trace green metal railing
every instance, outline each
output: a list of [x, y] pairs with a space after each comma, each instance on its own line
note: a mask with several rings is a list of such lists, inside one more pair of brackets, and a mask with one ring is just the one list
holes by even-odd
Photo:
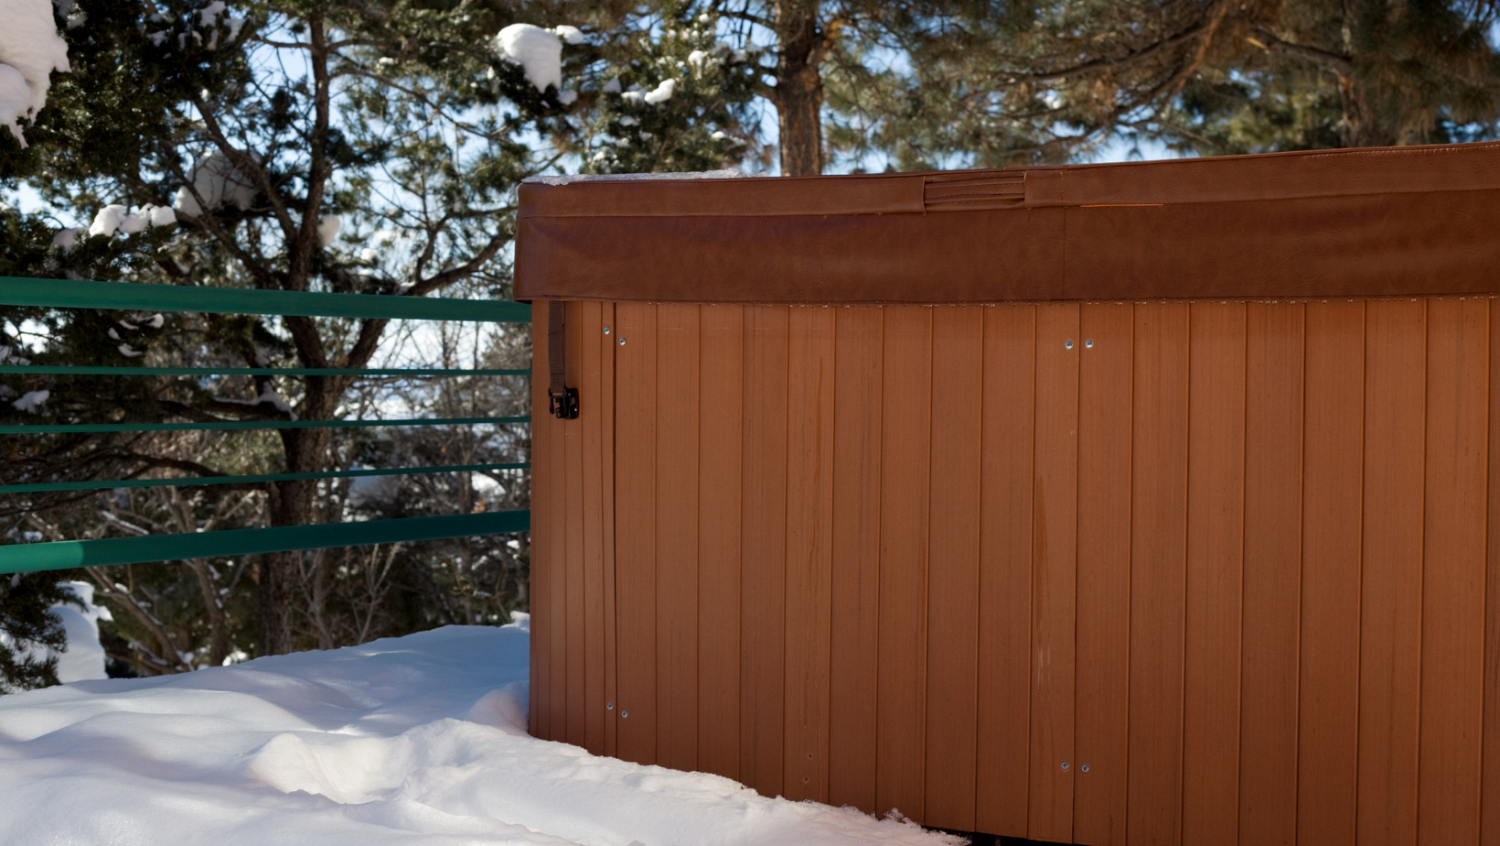
[[[522, 510], [444, 516], [57, 542], [0, 545], [0, 574], [34, 571], [414, 541], [529, 531], [530, 512]], [[229, 289], [0, 277], [0, 305], [166, 312], [226, 313], [376, 319], [409, 319], [530, 323], [530, 307], [515, 302]], [[0, 485], [0, 494], [13, 494], [171, 486], [185, 487], [453, 472], [502, 472], [528, 469], [529, 463], [511, 463], [360, 469], [316, 472], [79, 481]], [[237, 430], [450, 425], [504, 425], [529, 423], [527, 416], [369, 420], [297, 420], [0, 425], [0, 435], [206, 430]], [[236, 375], [385, 377], [450, 376], [530, 376], [529, 369], [169, 367], [40, 366], [0, 364], [0, 374], [143, 376], [191, 376]]]

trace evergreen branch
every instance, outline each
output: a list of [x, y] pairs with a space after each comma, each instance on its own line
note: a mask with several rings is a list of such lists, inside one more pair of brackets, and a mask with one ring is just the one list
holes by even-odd
[[1218, 25], [1217, 20], [1211, 18], [1169, 37], [1159, 40], [1144, 48], [1131, 51], [1117, 58], [1100, 58], [1059, 70], [1019, 75], [1019, 78], [1040, 81], [1056, 81], [1087, 74], [1104, 69], [1116, 69], [1137, 64], [1152, 58], [1165, 51], [1198, 38], [1207, 30]]
[[1254, 36], [1248, 39], [1250, 43], [1272, 52], [1299, 59], [1327, 68], [1342, 76], [1347, 76], [1353, 73], [1353, 63], [1349, 57], [1311, 46], [1285, 41], [1263, 28], [1257, 28]]

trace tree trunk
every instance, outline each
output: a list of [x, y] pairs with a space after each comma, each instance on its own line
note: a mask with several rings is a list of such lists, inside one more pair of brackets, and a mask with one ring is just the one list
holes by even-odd
[[783, 0], [775, 5], [775, 21], [780, 53], [775, 74], [776, 84], [773, 100], [778, 110], [781, 171], [784, 176], [820, 175], [823, 167], [821, 113], [824, 97], [820, 67], [828, 46], [817, 15], [818, 3], [805, 0]]

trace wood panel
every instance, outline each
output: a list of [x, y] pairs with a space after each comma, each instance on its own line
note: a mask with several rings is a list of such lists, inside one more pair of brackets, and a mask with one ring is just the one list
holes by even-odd
[[657, 764], [689, 771], [697, 767], [698, 718], [699, 534], [698, 511], [700, 404], [700, 306], [690, 304], [670, 303], [657, 306], [656, 349], [657, 360], [656, 455], [665, 459], [656, 465], [656, 566]]
[[877, 811], [895, 809], [918, 820], [924, 815], [924, 717], [927, 547], [928, 543], [932, 333], [932, 309], [916, 306], [885, 307], [883, 386], [882, 479], [902, 481], [881, 486], [881, 519], [879, 663], [877, 686]]
[[836, 716], [829, 727], [829, 803], [839, 806], [852, 805], [867, 813], [876, 812], [876, 692], [879, 616], [880, 527], [883, 384], [883, 309], [879, 307], [847, 307], [836, 310], [834, 439], [830, 672], [830, 713]]
[[698, 763], [701, 770], [739, 780], [741, 553], [744, 327], [744, 307], [729, 305], [703, 306], [701, 328], [699, 472], [699, 661]]
[[1299, 681], [1297, 842], [1352, 846], [1355, 835], [1358, 734], [1359, 639], [1365, 368], [1365, 305], [1363, 301], [1308, 302], [1306, 309], [1302, 588]]
[[584, 694], [581, 698], [584, 711], [584, 746], [593, 754], [604, 754], [606, 717], [605, 662], [606, 649], [604, 628], [606, 607], [604, 538], [603, 445], [608, 429], [604, 415], [609, 407], [604, 403], [603, 358], [608, 351], [607, 339], [603, 334], [603, 305], [597, 302], [580, 302], [578, 323], [580, 416], [577, 424], [581, 434], [581, 524], [577, 530], [583, 541], [584, 562], [582, 592], [583, 596]]
[[1188, 375], [1188, 305], [1176, 303], [1137, 303], [1134, 312], [1133, 444], [1131, 572], [1130, 694], [1127, 835], [1130, 843], [1176, 846], [1181, 834], [1184, 625], [1185, 610]]
[[1130, 511], [1133, 342], [1133, 306], [1126, 304], [1085, 304], [1080, 311], [1080, 336], [1085, 340], [1079, 363], [1078, 426], [1076, 745], [1077, 768], [1074, 793], [1074, 842], [1095, 846], [1122, 846], [1125, 842], [1128, 755]]
[[551, 305], [545, 301], [537, 301], [533, 307], [532, 341], [533, 357], [531, 384], [532, 431], [531, 446], [533, 469], [531, 484], [531, 501], [534, 514], [530, 541], [529, 598], [532, 617], [529, 687], [528, 732], [538, 737], [551, 740], [551, 636], [550, 593], [548, 578], [552, 569], [550, 556], [553, 542], [560, 532], [552, 523], [561, 513], [551, 507], [550, 493], [554, 485], [554, 476], [562, 471], [563, 465], [555, 461], [551, 446], [551, 417], [548, 413], [549, 360], [547, 341], [547, 310]]
[[1298, 675], [1301, 562], [1304, 304], [1259, 302], [1247, 305], [1245, 489], [1239, 837], [1243, 843], [1290, 844], [1296, 840]]
[[1036, 397], [1032, 603], [1030, 783], [1029, 787], [1028, 838], [1062, 842], [1071, 841], [1074, 773], [1075, 637], [1077, 530], [1079, 360], [1082, 348], [1079, 332], [1080, 306], [1062, 303], [1038, 305], [1036, 340]]
[[1031, 607], [1031, 570], [1033, 535], [1033, 469], [1035, 410], [1036, 306], [1005, 305], [985, 309], [981, 468], [981, 489], [979, 637], [978, 721], [976, 830], [1023, 838], [1027, 833], [1029, 794]]
[[928, 608], [924, 822], [928, 825], [967, 831], [975, 829], [979, 562], [981, 501], [980, 486], [983, 377], [983, 309], [975, 307], [938, 307], [932, 313], [931, 475]]
[[741, 587], [741, 781], [766, 795], [780, 795], [783, 791], [786, 512], [789, 308], [753, 305], [745, 310], [744, 414]]
[[[566, 730], [562, 738], [572, 745], [586, 746], [586, 711], [585, 570], [584, 465], [582, 425], [576, 421], [559, 421], [564, 455], [565, 475], [565, 581], [564, 602], [566, 610], [565, 694]], [[565, 385], [577, 388], [582, 370], [582, 302], [565, 303]]]
[[616, 491], [616, 638], [619, 667], [617, 701], [617, 754], [622, 759], [648, 765], [657, 762], [656, 509], [657, 307], [634, 303], [621, 303], [616, 306], [617, 339], [616, 360]]
[[1428, 301], [1426, 420], [1425, 544], [1423, 550], [1421, 640], [1421, 708], [1418, 816], [1419, 844], [1477, 844], [1480, 830], [1480, 746], [1483, 712], [1483, 654], [1487, 484], [1489, 300], [1476, 298], [1439, 298]]
[[604, 302], [601, 306], [600, 365], [602, 388], [598, 397], [602, 430], [600, 474], [602, 480], [603, 566], [604, 732], [604, 755], [617, 755], [617, 736], [618, 666], [616, 644], [618, 604], [616, 590], [615, 561], [616, 536], [615, 521], [615, 457], [616, 345], [615, 304]]
[[1496, 487], [1500, 484], [1500, 383], [1500, 310], [1490, 298], [1490, 335], [1488, 476], [1490, 493], [1487, 514], [1487, 555], [1485, 597], [1485, 647], [1483, 677], [1485, 706], [1483, 720], [1481, 789], [1481, 842], [1487, 846], [1500, 846], [1500, 496]]
[[1240, 689], [1242, 569], [1245, 537], [1246, 307], [1244, 303], [1200, 302], [1190, 305], [1188, 472], [1188, 508], [1184, 670], [1182, 842], [1188, 844], [1234, 844], [1239, 836]]
[[1403, 846], [1416, 842], [1417, 787], [1420, 678], [1426, 347], [1425, 302], [1417, 300], [1372, 300], [1367, 304], [1366, 355], [1363, 560], [1361, 598], [1357, 842], [1364, 846]]
[[794, 800], [828, 801], [829, 753], [834, 424], [834, 309], [825, 307], [792, 308], [789, 318], [787, 467], [786, 640], [786, 727], [784, 757], [784, 797]]

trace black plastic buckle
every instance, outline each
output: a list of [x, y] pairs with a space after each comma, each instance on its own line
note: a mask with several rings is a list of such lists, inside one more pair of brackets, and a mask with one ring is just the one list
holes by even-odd
[[566, 388], [562, 393], [549, 390], [549, 409], [551, 414], [560, 419], [577, 419], [579, 415], [579, 396], [577, 388]]

